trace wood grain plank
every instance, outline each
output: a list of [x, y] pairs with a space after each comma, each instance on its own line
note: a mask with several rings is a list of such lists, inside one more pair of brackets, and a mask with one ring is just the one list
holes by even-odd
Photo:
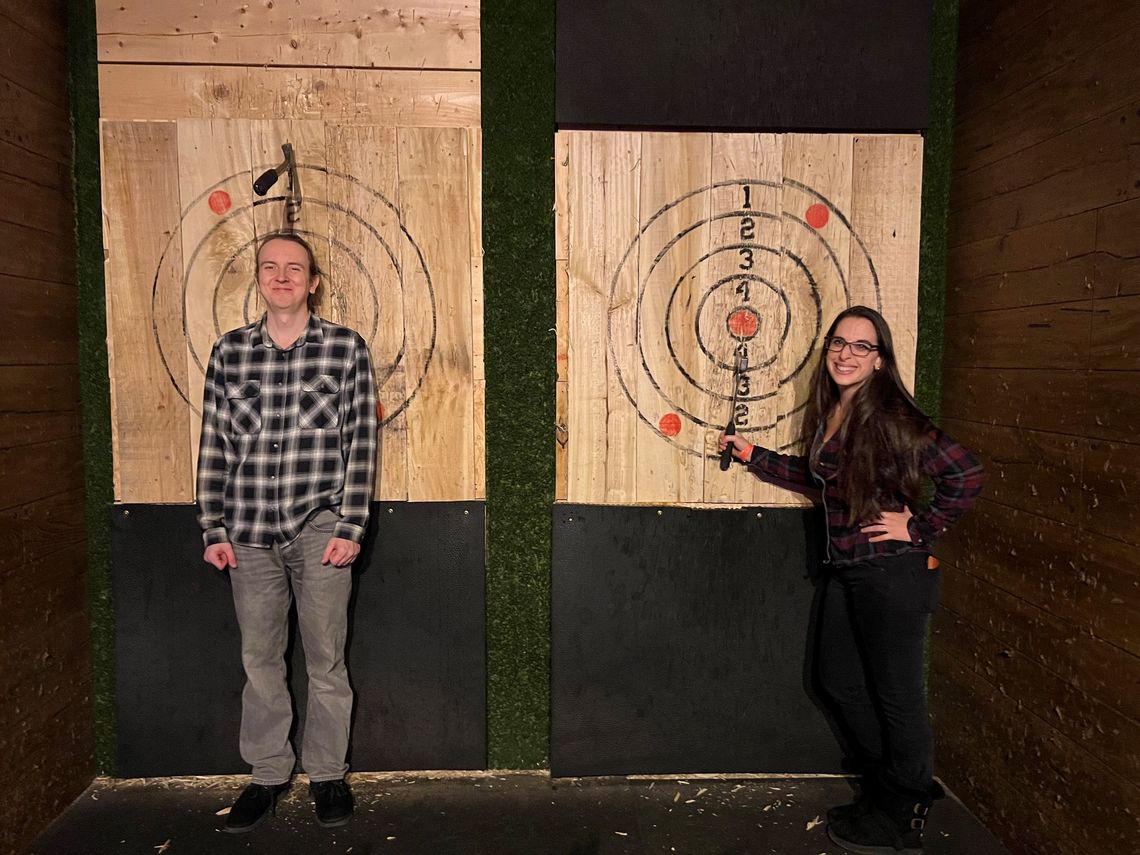
[[398, 501], [408, 499], [407, 413], [398, 411], [407, 396], [404, 346], [405, 303], [399, 198], [396, 131], [392, 128], [328, 124], [325, 129], [327, 168], [352, 179], [328, 182], [330, 259], [327, 280], [329, 317], [360, 332], [370, 346], [378, 383], [378, 400], [384, 412], [379, 439], [376, 499]]
[[483, 156], [482, 129], [478, 127], [467, 127], [466, 134], [468, 174], [467, 181], [468, 215], [471, 260], [470, 265], [471, 316], [473, 399], [472, 425], [473, 431], [473, 498], [481, 499], [486, 497], [485, 359], [484, 319], [483, 260], [484, 255], [482, 218], [483, 202], [482, 190], [483, 176]]
[[[882, 312], [890, 327], [899, 371], [907, 388], [913, 391], [918, 330], [918, 278], [921, 211], [923, 145], [920, 135], [858, 137], [854, 140], [851, 199], [851, 225], [856, 234], [860, 236], [878, 272]], [[874, 306], [866, 300], [873, 294], [867, 266], [857, 262], [858, 247], [851, 246], [850, 285], [852, 301]]]
[[606, 226], [606, 194], [596, 170], [606, 168], [604, 152], [594, 153], [595, 146], [605, 151], [605, 137], [599, 133], [572, 134], [569, 140], [570, 203], [568, 233], [569, 246], [568, 335], [567, 347], [568, 435], [566, 450], [567, 499], [574, 502], [599, 502], [604, 500], [606, 483], [608, 390], [606, 369], [607, 315], [609, 304], [608, 280], [605, 274], [606, 253], [598, 241]]
[[1083, 495], [1082, 526], [1087, 530], [1140, 546], [1140, 511], [1137, 507], [1135, 489], [1140, 480], [1140, 444], [1107, 442], [1098, 440], [1090, 440], [1085, 448], [1081, 487]]
[[0, 210], [0, 220], [44, 232], [56, 240], [57, 252], [74, 240], [75, 214], [71, 192], [64, 188], [47, 187], [22, 178], [0, 173], [0, 196], [6, 203]]
[[[177, 128], [173, 123], [104, 123], [102, 133], [104, 229], [109, 355], [114, 456], [116, 463], [116, 498], [121, 501], [152, 502], [190, 501], [192, 495], [190, 458], [187, 451], [191, 414], [173, 382], [187, 388], [186, 364], [171, 358], [166, 364], [153, 339], [152, 328], [176, 330], [166, 340], [177, 341], [181, 338], [181, 245], [167, 245], [180, 220]], [[165, 251], [173, 253], [156, 278]]]
[[994, 162], [1126, 106], [1140, 89], [1140, 66], [1135, 61], [1135, 48], [1140, 28], [1134, 25], [1118, 31], [1114, 38], [1093, 50], [1084, 51], [1070, 63], [1037, 79], [1006, 100], [979, 109], [957, 126], [955, 134], [955, 161], [975, 169]]
[[1120, 370], [1132, 372], [1140, 371], [1140, 294], [1099, 299], [1094, 300], [1091, 324], [1091, 344], [1090, 367], [1102, 370]]
[[78, 366], [74, 363], [35, 365], [0, 365], [0, 412], [53, 412], [78, 410], [79, 406]]
[[1067, 66], [1085, 55], [1095, 52], [1119, 33], [1140, 26], [1140, 13], [1135, 5], [1114, 0], [1088, 0], [1079, 5], [1079, 18], [1075, 19], [1073, 6], [1068, 3], [1036, 3], [1021, 10], [1021, 20], [1033, 23], [1001, 32], [1000, 41], [992, 38], [979, 39], [976, 46], [968, 42], [963, 45], [958, 86], [965, 94], [955, 108], [960, 122], [967, 122], [979, 111], [1016, 97], [1020, 91], [1053, 73], [1062, 73]]
[[18, 24], [6, 13], [0, 13], [0, 44], [5, 45], [5, 61], [3, 65], [3, 77], [22, 87], [65, 113], [68, 109], [67, 86], [67, 58], [59, 43], [59, 30], [65, 29], [66, 20], [63, 9], [49, 5], [37, 11], [41, 18], [40, 27], [48, 40]]
[[[0, 364], [15, 365], [46, 365], [78, 362], [78, 336], [75, 287], [73, 283], [60, 284], [0, 274], [0, 312], [10, 326], [0, 338]], [[71, 254], [56, 247], [53, 251], [65, 256]]]
[[79, 488], [0, 511], [0, 578], [8, 578], [18, 568], [49, 556], [62, 549], [85, 542], [86, 533], [83, 521], [84, 513], [84, 490]]
[[[1134, 787], [1111, 774], [1107, 768], [1000, 691], [943, 652], [935, 650], [933, 666], [939, 679], [948, 686], [961, 701], [951, 706], [936, 696], [935, 703], [947, 711], [936, 719], [936, 726], [951, 736], [943, 741], [942, 756], [947, 755], [947, 741], [952, 758], [972, 772], [971, 778], [997, 779], [1017, 794], [1021, 804], [1011, 803], [1005, 795], [999, 801], [1015, 824], [1006, 831], [1024, 844], [1026, 852], [1084, 853], [1091, 851], [1120, 851], [1121, 842], [1134, 833], [1135, 821], [1116, 807], [1135, 801]], [[1027, 769], [1033, 777], [1033, 786], [1026, 786], [1020, 775], [1009, 771], [1013, 768]], [[1080, 780], [1097, 780], [1096, 790], [1076, 786]], [[978, 744], [1007, 747], [992, 751], [977, 751]], [[973, 751], [974, 758], [961, 755]]]
[[958, 278], [950, 282], [947, 295], [947, 315], [957, 315], [990, 310], [1043, 306], [1086, 299], [1100, 290], [1098, 283], [1104, 280], [1111, 268], [1105, 266], [1114, 260], [1097, 251], [1088, 251], [1063, 259], [1054, 259], [1044, 266], [991, 273], [975, 278]]
[[13, 178], [67, 194], [70, 199], [71, 187], [71, 163], [53, 160], [38, 152], [30, 151], [0, 139], [0, 172]]
[[1140, 385], [1140, 373], [1128, 371], [1093, 371], [1085, 375], [1088, 397], [1087, 410], [1082, 432], [1086, 437], [1127, 442], [1135, 442], [1137, 438], [1136, 427], [1140, 422], [1140, 395], [1135, 394]]
[[[603, 254], [602, 287], [608, 301], [608, 330], [604, 332], [607, 396], [604, 501], [611, 503], [632, 503], [637, 497], [637, 479], [635, 470], [639, 432], [637, 416], [620, 387], [617, 373], [618, 367], [626, 378], [637, 376], [637, 352], [627, 338], [610, 339], [609, 331], [636, 328], [639, 273], [639, 259], [626, 253], [639, 228], [642, 138], [640, 134], [628, 133], [595, 134], [595, 162], [603, 166], [605, 213], [599, 248]], [[616, 346], [616, 341], [626, 341], [625, 347]]]
[[14, 448], [39, 442], [70, 438], [78, 444], [80, 433], [80, 420], [78, 412], [44, 413], [8, 413], [0, 412], [0, 448]]
[[952, 247], [949, 253], [949, 275], [952, 282], [977, 280], [989, 275], [1041, 269], [1090, 252], [1095, 249], [1097, 212], [1092, 211], [1012, 231], [1002, 235]]
[[1135, 178], [1140, 171], [1140, 100], [1135, 98], [1128, 106], [961, 177], [954, 184], [954, 206], [948, 224], [951, 244], [963, 244], [1140, 197]]
[[[474, 495], [474, 461], [473, 419], [470, 248], [467, 184], [468, 172], [466, 131], [461, 128], [399, 129], [399, 196], [405, 224], [419, 244], [432, 277], [436, 302], [436, 338], [430, 366], [415, 401], [408, 409], [409, 480], [409, 501], [443, 501], [469, 499]], [[417, 365], [432, 343], [408, 331], [408, 352]], [[426, 314], [424, 307], [417, 307], [417, 314]]]
[[15, 23], [31, 37], [42, 43], [44, 47], [58, 54], [63, 54], [66, 49], [66, 0], [43, 0], [43, 2], [32, 4], [6, 4], [0, 14]]
[[960, 615], [968, 615], [970, 620], [1000, 640], [1011, 655], [1027, 656], [1071, 685], [1133, 720], [1140, 719], [1140, 658], [1086, 632], [1080, 627], [962, 571], [943, 574], [943, 600], [946, 607]]
[[[567, 446], [569, 438], [569, 392], [568, 385], [569, 313], [569, 260], [557, 259], [556, 264], [556, 386], [554, 437], [555, 482], [555, 501], [566, 501], [569, 487]], [[564, 206], [561, 216], [568, 217], [568, 212]]]
[[[780, 282], [789, 299], [791, 324], [776, 367], [781, 379], [793, 378], [781, 384], [778, 399], [778, 448], [785, 450], [798, 448], [802, 425], [802, 407], [808, 398], [812, 373], [821, 338], [836, 315], [851, 303], [868, 302], [875, 306], [874, 294], [862, 287], [852, 294], [851, 259], [854, 250], [849, 233], [832, 210], [818, 229], [807, 223], [809, 205], [825, 205], [814, 194], [784, 192], [782, 200], [784, 259]], [[791, 135], [784, 140], [784, 177], [813, 189], [839, 211], [852, 211], [853, 135]], [[794, 371], [804, 355], [810, 353], [809, 362], [798, 373]], [[815, 287], [807, 280], [805, 270], [815, 279]], [[803, 262], [793, 264], [793, 256]]]
[[1140, 724], [1085, 694], [1027, 657], [1012, 655], [1001, 640], [952, 610], [942, 609], [936, 617], [933, 637], [935, 647], [944, 651], [1007, 697], [1019, 699], [1027, 711], [1040, 717], [1061, 734], [1071, 740], [1121, 777], [1134, 780], [1140, 772], [1140, 756], [1130, 749], [1140, 737]]
[[1094, 296], [1098, 298], [1140, 294], [1140, 201], [1136, 199], [1106, 207], [1097, 212], [1096, 232], [1097, 274], [1094, 280]]
[[82, 450], [72, 437], [0, 450], [0, 510], [6, 510], [80, 488], [83, 483]]
[[942, 408], [943, 418], [988, 424], [1027, 428], [1054, 433], [1085, 435], [1089, 423], [1091, 387], [1090, 373], [1078, 370], [1061, 370], [1034, 368], [1003, 369], [957, 367], [944, 374]]
[[1081, 470], [1084, 441], [1076, 437], [1012, 427], [983, 425], [978, 423], [944, 419], [945, 430], [973, 451], [982, 461], [987, 473], [984, 495], [993, 501], [1041, 515], [1060, 522], [1075, 523], [1082, 513]]
[[96, 4], [99, 62], [144, 63], [169, 63], [414, 68], [478, 68], [480, 59], [479, 3], [450, 0], [419, 0], [414, 5], [379, 7], [368, 0], [343, 0], [333, 9], [317, 4], [302, 5], [265, 3], [236, 5], [209, 3], [193, 6], [171, 1], [129, 5], [116, 0], [98, 0]]
[[70, 163], [71, 155], [70, 117], [67, 110], [45, 99], [35, 92], [0, 77], [0, 117], [5, 118], [0, 124], [0, 139], [18, 148], [39, 154], [63, 164]]
[[[706, 194], [692, 195], [665, 211], [662, 207], [710, 183], [711, 145], [709, 135], [642, 134], [639, 218], [642, 228], [656, 215], [655, 230], [675, 243], [661, 256], [664, 244], [654, 246], [650, 240], [638, 241], [639, 276], [644, 294], [639, 300], [636, 340], [646, 362], [653, 364], [661, 375], [673, 362], [668, 352], [666, 316], [672, 294], [676, 303], [693, 311], [704, 280], [697, 263], [708, 248], [710, 201]], [[698, 430], [697, 426], [674, 410], [682, 408], [689, 413], [699, 412], [704, 396], [678, 370], [652, 380], [645, 371], [637, 371], [637, 406], [650, 423], [638, 420], [636, 439], [636, 502], [643, 503], [699, 502], [703, 494], [703, 464], [701, 458], [676, 448], [658, 432], [661, 418], [672, 415], [680, 419], [680, 441], [687, 441], [687, 432]], [[703, 357], [688, 340], [672, 345], [680, 360], [693, 364]], [[670, 326], [673, 333], [688, 325], [679, 322]]]
[[7, 246], [20, 246], [21, 252], [4, 253], [0, 261], [0, 275], [47, 283], [68, 284], [73, 283], [75, 274], [73, 240], [72, 235], [64, 234], [56, 235], [18, 223], [0, 221], [0, 240]]
[[1137, 637], [1140, 603], [1127, 601], [1139, 585], [1136, 558], [1111, 565], [1091, 556], [1094, 549], [1099, 556], [1116, 556], [1121, 550], [1114, 550], [1112, 545], [1124, 545], [1069, 525], [983, 499], [958, 525], [939, 554], [955, 566], [1035, 606], [1045, 610], [1139, 657], [1140, 641]]
[[1047, 365], [1059, 370], [1087, 370], [1089, 363], [1088, 342], [1094, 302], [1090, 300], [1043, 306], [1036, 306], [970, 314], [946, 316], [944, 364], [961, 367], [1007, 369], [1032, 368]]
[[185, 118], [306, 119], [403, 127], [446, 127], [471, 126], [480, 124], [480, 75], [465, 71], [390, 71], [326, 68], [298, 69], [222, 66], [146, 66], [101, 64], [99, 68], [100, 108], [103, 119], [181, 119]]

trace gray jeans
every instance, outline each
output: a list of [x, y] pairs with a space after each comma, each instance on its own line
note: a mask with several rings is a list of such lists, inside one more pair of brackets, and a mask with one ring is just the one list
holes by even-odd
[[308, 698], [302, 746], [302, 765], [312, 781], [338, 780], [344, 777], [353, 697], [344, 660], [347, 625], [347, 608], [352, 585], [351, 568], [320, 564], [338, 517], [331, 510], [323, 510], [313, 516], [293, 543], [266, 549], [234, 545], [237, 567], [230, 570], [235, 609], [242, 639], [242, 660], [247, 680], [242, 697], [242, 718], [239, 743], [241, 755], [252, 767], [252, 782], [271, 786], [289, 780], [296, 758], [288, 737], [292, 722], [292, 704], [286, 680], [285, 652], [288, 640], [288, 612], [294, 596], [308, 679]]

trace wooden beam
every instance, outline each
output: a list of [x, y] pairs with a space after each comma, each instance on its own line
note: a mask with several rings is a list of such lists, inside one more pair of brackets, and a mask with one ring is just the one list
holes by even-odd
[[124, 66], [103, 64], [99, 68], [101, 116], [106, 120], [178, 119], [191, 118], [306, 119], [406, 127], [447, 127], [479, 125], [481, 116], [479, 74], [465, 71], [391, 71], [326, 68], [254, 68], [227, 66]]
[[96, 0], [99, 62], [365, 67], [477, 69], [480, 61], [479, 3], [450, 0], [418, 0], [414, 4], [382, 6], [368, 0], [342, 0], [334, 7], [312, 2], [231, 4], [208, 0], [192, 4], [171, 0], [152, 0], [146, 3], [123, 3], [118, 0]]

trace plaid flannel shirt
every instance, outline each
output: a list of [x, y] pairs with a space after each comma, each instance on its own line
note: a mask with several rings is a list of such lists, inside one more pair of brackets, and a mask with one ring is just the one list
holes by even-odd
[[248, 546], [265, 547], [294, 540], [311, 514], [326, 507], [340, 515], [332, 536], [360, 543], [369, 517], [375, 467], [377, 420], [375, 381], [368, 347], [358, 333], [311, 315], [306, 328], [292, 347], [281, 349], [272, 341], [262, 320], [227, 333], [215, 343], [206, 376], [197, 476], [198, 519], [206, 546], [229, 541]]
[[[933, 481], [934, 493], [928, 507], [911, 508], [913, 515], [908, 522], [910, 541], [885, 540], [873, 542], [859, 528], [867, 522], [849, 523], [850, 507], [839, 490], [837, 479], [840, 464], [838, 439], [834, 436], [819, 449], [818, 468], [813, 471], [806, 456], [784, 455], [758, 447], [753, 448], [750, 458], [743, 462], [756, 477], [775, 485], [817, 498], [822, 497], [828, 529], [827, 556], [832, 565], [845, 566], [874, 557], [917, 551], [929, 552], [940, 536], [969, 509], [981, 491], [984, 481], [984, 467], [969, 451], [932, 425], [928, 432], [930, 441], [922, 451], [921, 470]], [[896, 493], [884, 501], [884, 511], [900, 511], [908, 505], [905, 497]], [[818, 433], [814, 442], [818, 445], [821, 439]]]

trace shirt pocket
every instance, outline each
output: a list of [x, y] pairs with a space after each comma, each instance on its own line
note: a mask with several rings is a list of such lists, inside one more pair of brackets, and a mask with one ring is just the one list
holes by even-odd
[[225, 394], [229, 405], [231, 426], [236, 435], [249, 435], [258, 433], [262, 426], [260, 384], [260, 380], [249, 380], [225, 385]]
[[302, 379], [298, 423], [300, 428], [320, 430], [335, 428], [339, 424], [340, 380], [335, 375], [325, 374], [317, 374]]

